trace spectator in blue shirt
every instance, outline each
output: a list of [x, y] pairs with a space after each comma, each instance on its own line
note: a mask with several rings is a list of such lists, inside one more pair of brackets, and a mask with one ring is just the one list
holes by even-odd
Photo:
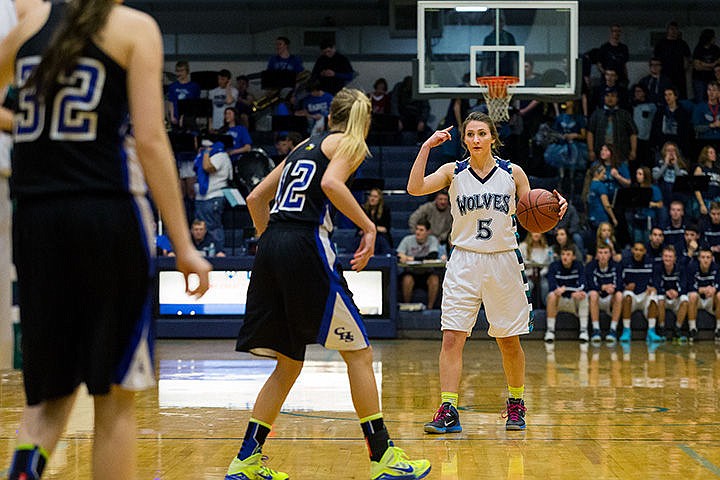
[[547, 277], [549, 292], [546, 303], [547, 307], [547, 328], [544, 338], [545, 342], [553, 342], [555, 338], [555, 320], [558, 312], [567, 312], [579, 317], [579, 340], [586, 343], [589, 339], [588, 330], [588, 318], [589, 308], [588, 299], [585, 289], [585, 278], [584, 267], [581, 261], [576, 259], [575, 252], [572, 246], [566, 245], [560, 248], [560, 259], [551, 263], [548, 269]]
[[720, 268], [713, 258], [711, 250], [705, 246], [701, 246], [697, 261], [690, 262], [687, 269], [687, 286], [689, 306], [688, 311], [688, 333], [690, 342], [695, 341], [697, 334], [697, 317], [699, 308], [705, 310], [716, 318], [716, 327], [715, 338], [720, 340], [720, 322], [718, 305], [720, 301], [720, 294], [717, 289], [720, 284]]
[[[620, 287], [619, 266], [613, 259], [610, 246], [602, 244], [596, 247], [596, 257], [585, 266], [585, 288], [589, 298], [589, 310], [592, 327], [591, 342], [598, 345], [602, 340], [599, 318], [601, 309], [611, 316], [611, 328], [616, 329], [620, 317], [622, 305], [622, 295]], [[605, 338], [608, 343], [614, 344], [617, 340], [616, 336], [608, 334]]]
[[681, 330], [688, 310], [688, 298], [686, 290], [685, 269], [680, 268], [677, 262], [677, 257], [674, 247], [670, 245], [663, 248], [661, 263], [654, 266], [653, 283], [657, 287], [658, 319], [658, 332], [648, 330], [648, 339], [652, 342], [660, 342], [664, 340], [664, 332], [666, 309], [673, 311], [676, 318], [675, 328], [673, 330], [673, 341], [682, 342]]
[[276, 54], [269, 58], [266, 70], [281, 71], [293, 71], [297, 73], [304, 71], [302, 59], [299, 56], [291, 54], [289, 50], [290, 40], [284, 36], [278, 36], [275, 41]]
[[233, 145], [227, 152], [230, 156], [231, 160], [235, 162], [241, 154], [252, 150], [252, 139], [246, 127], [238, 124], [238, 112], [232, 107], [227, 107], [224, 113], [224, 123], [218, 133], [228, 135], [233, 138]]
[[307, 116], [311, 135], [324, 131], [327, 127], [327, 118], [329, 114], [331, 104], [334, 97], [329, 93], [325, 92], [321, 87], [320, 83], [316, 81], [311, 84], [310, 91], [310, 95], [305, 98], [303, 104], [303, 109], [297, 112], [296, 115]]
[[[657, 305], [654, 301], [655, 288], [652, 283], [653, 271], [653, 260], [646, 255], [646, 249], [643, 242], [635, 242], [631, 249], [631, 256], [622, 260], [621, 265], [621, 283], [623, 290], [623, 304], [622, 313], [623, 331], [619, 341], [626, 343], [630, 342], [632, 338], [631, 329], [631, 316], [634, 311], [642, 310], [650, 326], [654, 328], [657, 320]], [[616, 330], [611, 329], [611, 334], [616, 334]]]

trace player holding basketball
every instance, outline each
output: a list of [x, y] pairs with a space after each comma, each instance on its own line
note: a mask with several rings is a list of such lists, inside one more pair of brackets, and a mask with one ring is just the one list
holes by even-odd
[[[93, 479], [135, 479], [136, 472], [134, 392], [155, 385], [150, 293], [154, 271], [152, 210], [147, 198], [146, 178], [170, 234], [176, 254], [176, 267], [187, 277], [191, 272], [199, 275], [199, 285], [193, 294], [207, 291], [210, 266], [198, 253], [191, 242], [180, 195], [175, 163], [163, 123], [162, 70], [162, 37], [151, 16], [118, 4], [115, 0], [75, 0], [67, 2], [41, 2], [34, 6], [0, 45], [0, 87], [14, 80], [19, 87], [18, 110], [15, 117], [12, 195], [16, 201], [13, 223], [14, 256], [20, 295], [24, 383], [27, 403], [20, 422], [12, 465], [7, 473], [10, 480], [38, 480], [68, 421], [80, 383], [85, 383], [94, 403]], [[127, 131], [128, 112], [134, 127], [137, 151], [123, 148], [123, 133]]]
[[[454, 249], [448, 264], [443, 286], [441, 326], [443, 337], [439, 361], [440, 369], [441, 405], [434, 417], [424, 428], [427, 433], [462, 432], [457, 407], [464, 345], [476, 322], [480, 306], [484, 303], [489, 324], [489, 334], [495, 338], [501, 352], [509, 391], [506, 430], [521, 430], [525, 428], [525, 408], [523, 398], [525, 374], [525, 359], [518, 335], [529, 333], [532, 327], [531, 312], [523, 261], [518, 249], [515, 213], [516, 198], [527, 194], [531, 188], [523, 168], [493, 155], [493, 151], [502, 145], [493, 120], [485, 113], [471, 112], [461, 127], [463, 143], [470, 155], [464, 160], [445, 164], [429, 175], [424, 175], [430, 150], [450, 139], [452, 127], [437, 131], [422, 145], [410, 173], [407, 190], [412, 195], [426, 195], [448, 187], [453, 219], [451, 238]], [[555, 191], [560, 203], [559, 218], [567, 211], [567, 202]]]

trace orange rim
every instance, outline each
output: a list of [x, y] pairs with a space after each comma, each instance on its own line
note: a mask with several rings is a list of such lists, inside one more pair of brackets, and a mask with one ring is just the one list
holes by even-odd
[[519, 82], [519, 78], [514, 76], [481, 76], [476, 78], [477, 82], [481, 85], [487, 86], [488, 90], [487, 94], [490, 98], [507, 97], [507, 90], [508, 86], [516, 84]]

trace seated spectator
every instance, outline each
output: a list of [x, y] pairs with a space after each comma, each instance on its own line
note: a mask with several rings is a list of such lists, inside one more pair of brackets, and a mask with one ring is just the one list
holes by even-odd
[[720, 275], [720, 268], [713, 258], [712, 253], [708, 247], [704, 246], [699, 250], [698, 260], [690, 263], [687, 269], [687, 286], [689, 306], [688, 311], [688, 336], [691, 343], [697, 338], [697, 318], [699, 309], [705, 310], [716, 318], [716, 325], [715, 338], [720, 340], [720, 296], [718, 279]]
[[622, 259], [622, 248], [618, 247], [613, 226], [608, 222], [601, 222], [596, 229], [596, 233], [592, 247], [588, 251], [586, 258], [588, 262], [595, 258], [597, 253], [597, 247], [603, 245], [611, 249], [611, 257], [616, 262], [620, 262]]
[[687, 225], [684, 232], [681, 250], [677, 250], [678, 263], [684, 270], [690, 262], [696, 260], [701, 246], [701, 233], [698, 225], [692, 223]]
[[210, 239], [215, 245], [216, 256], [224, 252], [224, 231], [222, 221], [222, 215], [224, 210], [225, 200], [222, 189], [229, 187], [229, 181], [232, 177], [232, 167], [229, 155], [224, 150], [224, 145], [220, 142], [212, 143], [208, 140], [204, 140], [203, 145], [195, 160], [195, 168], [198, 178], [195, 205], [196, 218], [205, 222]]
[[673, 246], [669, 245], [663, 248], [661, 263], [654, 266], [653, 283], [657, 287], [656, 300], [658, 307], [657, 331], [648, 330], [648, 339], [652, 342], [661, 342], [665, 340], [665, 325], [666, 309], [672, 310], [675, 315], [676, 321], [673, 331], [673, 341], [682, 342], [682, 328], [688, 309], [688, 298], [686, 288], [685, 269], [679, 267], [675, 250]]
[[643, 166], [636, 169], [635, 176], [636, 181], [635, 186], [642, 188], [650, 188], [652, 191], [650, 200], [647, 206], [628, 210], [628, 223], [630, 227], [632, 242], [644, 241], [645, 236], [652, 226], [657, 224], [664, 219], [664, 206], [661, 192], [658, 186], [652, 183], [652, 175], [648, 167]]
[[576, 208], [568, 199], [567, 209], [565, 215], [559, 221], [555, 228], [547, 233], [554, 237], [555, 232], [554, 230], [558, 228], [565, 228], [568, 233], [581, 252], [585, 252], [585, 241], [582, 235], [582, 230], [585, 229], [583, 225], [581, 228], [581, 220]]
[[203, 253], [204, 256], [209, 257], [224, 257], [226, 254], [222, 251], [217, 251], [215, 244], [208, 234], [207, 226], [205, 221], [196, 219], [191, 223], [191, 237], [194, 245], [197, 250]]
[[562, 247], [567, 246], [571, 247], [575, 254], [575, 258], [583, 258], [583, 253], [575, 243], [566, 228], [562, 227], [556, 228], [555, 232], [553, 248], [553, 261], [559, 260]]
[[[369, 193], [366, 201], [363, 205], [363, 209], [376, 226], [377, 232], [375, 246], [375, 255], [384, 255], [393, 251], [393, 242], [391, 232], [391, 214], [390, 207], [384, 204], [384, 199], [382, 190], [378, 188], [372, 188]], [[362, 236], [362, 231], [358, 231], [358, 235]]]
[[586, 167], [588, 156], [587, 144], [585, 142], [586, 135], [585, 122], [584, 118], [581, 113], [576, 112], [574, 100], [568, 100], [565, 103], [565, 111], [556, 117], [553, 129], [561, 134], [562, 138], [549, 145], [546, 149], [544, 155], [545, 162], [549, 165], [561, 169], [562, 174], [566, 168], [572, 170], [578, 169], [582, 170]]
[[698, 163], [692, 175], [701, 176], [705, 175], [709, 179], [707, 191], [704, 193], [700, 191], [695, 191], [695, 215], [707, 216], [710, 203], [720, 201], [720, 170], [716, 165], [716, 158], [717, 154], [716, 150], [713, 146], [707, 145], [701, 149], [698, 159]]
[[681, 201], [675, 200], [670, 203], [668, 218], [668, 222], [662, 226], [663, 228], [664, 241], [665, 245], [673, 245], [677, 251], [682, 251], [686, 226], [684, 205]]
[[[657, 305], [654, 297], [656, 290], [652, 285], [653, 269], [653, 260], [647, 256], [645, 247], [642, 242], [634, 242], [631, 251], [631, 256], [622, 260], [620, 281], [623, 291], [622, 313], [623, 331], [619, 339], [623, 343], [628, 343], [632, 340], [631, 325], [631, 314], [636, 311], [642, 311], [648, 321], [649, 328], [654, 328], [657, 321]], [[617, 325], [611, 325], [611, 334], [617, 338]]]
[[237, 161], [240, 155], [252, 149], [252, 139], [246, 127], [238, 124], [238, 114], [235, 108], [229, 107], [225, 109], [223, 126], [218, 131], [219, 134], [230, 135], [233, 139], [233, 146], [226, 152], [230, 157], [233, 162]]
[[[528, 291], [532, 294], [538, 293], [535, 297], [544, 301], [547, 297], [549, 291], [546, 277], [549, 265], [553, 260], [553, 251], [549, 246], [545, 237], [542, 233], [529, 232], [526, 236], [523, 242], [519, 243], [519, 249], [523, 258], [528, 282]], [[540, 308], [539, 304], [536, 308]]]
[[330, 39], [324, 39], [320, 44], [321, 54], [315, 62], [311, 75], [311, 81], [318, 80], [323, 90], [334, 96], [340, 90], [354, 78], [354, 72], [350, 62], [347, 57], [337, 52], [334, 40]]
[[650, 230], [648, 239], [646, 242], [646, 247], [647, 255], [652, 259], [655, 266], [656, 266], [662, 262], [662, 253], [665, 246], [664, 241], [665, 240], [663, 230], [660, 226], [655, 225]]
[[436, 193], [433, 201], [424, 203], [411, 214], [408, 221], [410, 231], [415, 231], [415, 227], [420, 221], [424, 221], [434, 226], [433, 233], [442, 245], [447, 245], [452, 224], [452, 219], [449, 201], [449, 195], [446, 190], [442, 190]]
[[687, 200], [687, 195], [683, 195], [673, 191], [675, 181], [678, 176], [684, 176], [688, 175], [688, 168], [686, 163], [682, 156], [677, 144], [670, 142], [666, 142], [663, 146], [661, 152], [662, 159], [659, 164], [652, 169], [652, 173], [653, 179], [657, 184], [662, 192], [664, 205], [669, 205], [675, 199]]
[[302, 136], [297, 132], [287, 132], [287, 133], [280, 135], [275, 142], [275, 151], [270, 155], [273, 161], [277, 164], [284, 160], [285, 158], [292, 150], [296, 146], [303, 140]]
[[373, 91], [367, 93], [367, 94], [371, 101], [372, 109], [372, 113], [377, 114], [391, 114], [391, 96], [388, 90], [388, 85], [385, 78], [378, 78], [373, 85]]
[[588, 299], [585, 289], [585, 276], [583, 263], [576, 259], [573, 247], [565, 244], [560, 251], [560, 259], [551, 263], [548, 270], [547, 278], [549, 290], [546, 303], [547, 307], [547, 329], [543, 339], [547, 342], [553, 342], [555, 338], [555, 324], [557, 313], [562, 312], [571, 313], [579, 318], [579, 340], [586, 343], [589, 339], [588, 328], [588, 316], [589, 308]]
[[709, 216], [702, 219], [702, 229], [704, 241], [710, 248], [713, 253], [715, 261], [720, 263], [720, 202], [711, 202], [709, 208]]
[[255, 129], [252, 123], [253, 105], [255, 97], [249, 90], [249, 81], [248, 77], [244, 75], [241, 75], [236, 78], [236, 87], [238, 91], [237, 101], [235, 105], [235, 108], [238, 114], [237, 123], [250, 130]]
[[[437, 238], [431, 234], [431, 227], [428, 221], [418, 221], [415, 230], [415, 234], [406, 235], [401, 241], [397, 249], [398, 260], [403, 263], [433, 259], [437, 259], [439, 244]], [[432, 269], [421, 272], [404, 271], [401, 280], [402, 297], [404, 303], [410, 303], [416, 282], [426, 282], [428, 292], [427, 309], [433, 309], [440, 289], [440, 276], [436, 270]]]
[[667, 88], [664, 92], [665, 103], [659, 107], [653, 120], [651, 136], [651, 147], [657, 156], [663, 147], [667, 142], [671, 142], [678, 147], [681, 152], [690, 152], [691, 136], [694, 136], [691, 119], [692, 113], [682, 106], [679, 102], [678, 91], [674, 88]]
[[[622, 294], [619, 285], [619, 264], [612, 259], [612, 251], [610, 245], [601, 244], [596, 247], [596, 256], [585, 267], [585, 288], [589, 298], [589, 310], [592, 327], [592, 331], [590, 339], [593, 344], [598, 344], [602, 342], [602, 333], [600, 329], [600, 310], [611, 316], [611, 324], [617, 325], [620, 319], [622, 304]], [[617, 341], [616, 337], [609, 334], [604, 339], [609, 343], [613, 344]]]
[[314, 135], [326, 130], [328, 117], [330, 110], [330, 106], [333, 99], [333, 95], [323, 90], [319, 81], [314, 81], [310, 87], [310, 95], [306, 97], [303, 102], [303, 108], [295, 113], [295, 115], [304, 116], [308, 118], [308, 126], [310, 131], [310, 135]]

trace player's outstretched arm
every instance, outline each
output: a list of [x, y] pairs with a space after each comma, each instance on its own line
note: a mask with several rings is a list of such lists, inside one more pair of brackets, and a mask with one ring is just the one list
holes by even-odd
[[407, 187], [407, 192], [412, 195], [417, 196], [425, 195], [436, 192], [448, 186], [452, 179], [452, 175], [454, 168], [454, 163], [449, 163], [440, 167], [434, 172], [426, 176], [425, 173], [428, 157], [431, 149], [451, 139], [450, 129], [455, 128], [452, 126], [445, 129], [434, 132], [432, 136], [423, 143], [412, 167], [409, 175]]

